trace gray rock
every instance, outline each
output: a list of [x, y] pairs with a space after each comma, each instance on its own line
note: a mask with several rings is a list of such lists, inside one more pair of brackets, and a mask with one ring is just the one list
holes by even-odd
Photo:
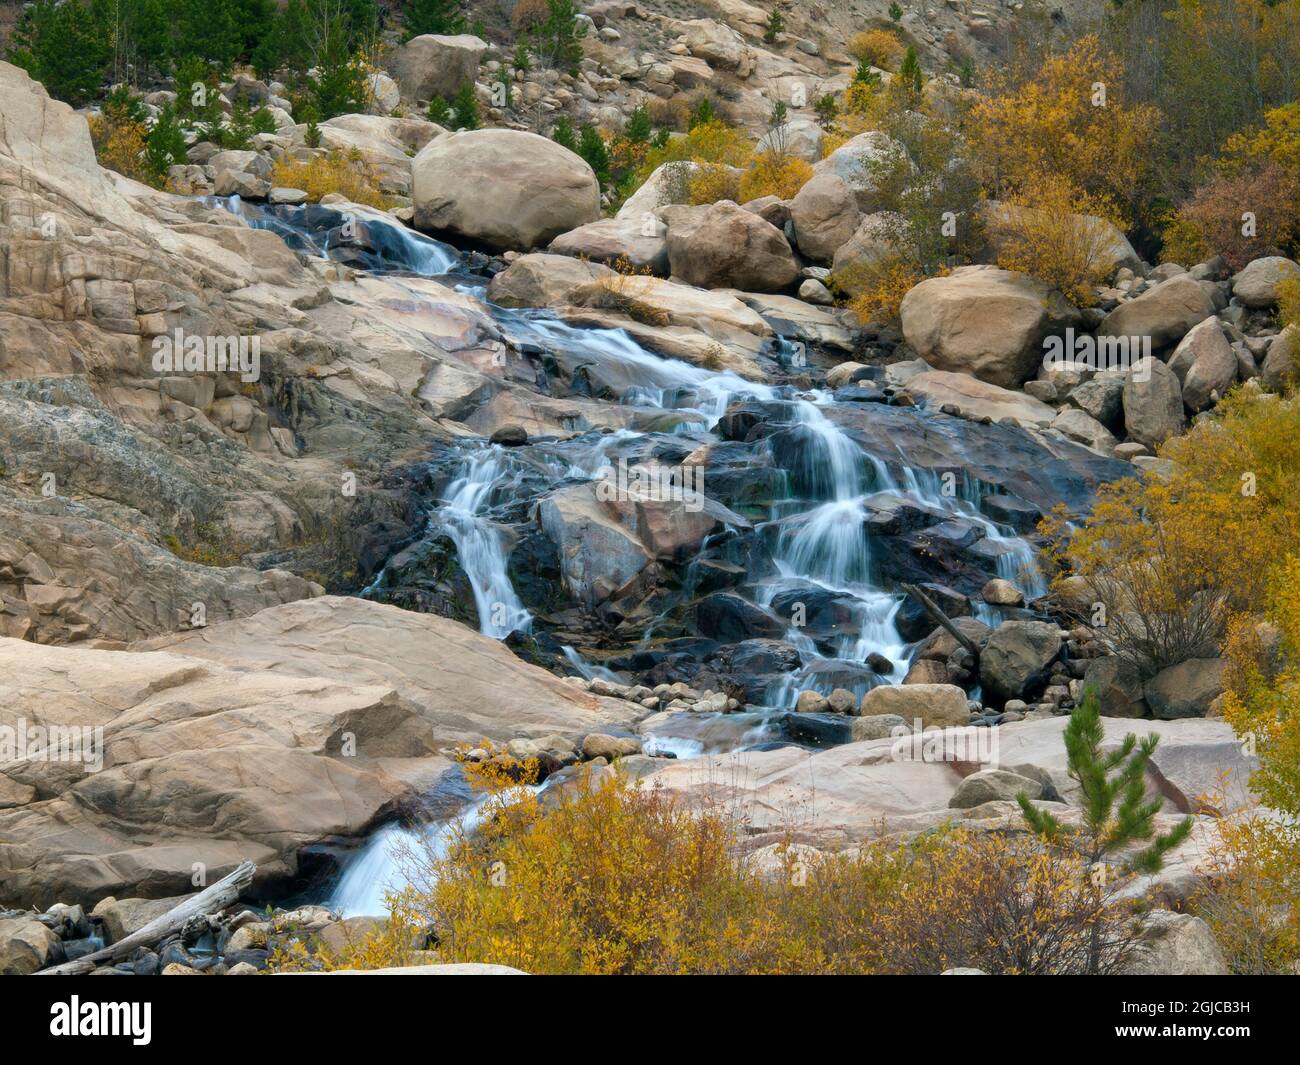
[[855, 718], [851, 725], [853, 743], [890, 737], [896, 734], [895, 729], [911, 732], [911, 724], [898, 714], [879, 714]]
[[1153, 349], [1159, 350], [1177, 342], [1194, 326], [1214, 314], [1215, 305], [1200, 283], [1183, 273], [1163, 281], [1134, 299], [1123, 303], [1108, 314], [1097, 331], [1099, 336], [1149, 338]]
[[1125, 425], [1130, 438], [1153, 449], [1170, 437], [1181, 432], [1186, 425], [1181, 388], [1177, 378], [1167, 365], [1151, 356], [1140, 360], [1131, 372], [1125, 375], [1122, 397]]
[[1008, 621], [992, 633], [980, 656], [980, 680], [986, 696], [998, 702], [1023, 698], [1044, 683], [1050, 666], [1059, 656], [1063, 645], [1056, 625], [1038, 621]]
[[1083, 678], [1083, 689], [1096, 688], [1100, 711], [1103, 716], [1122, 718], [1137, 718], [1145, 716], [1146, 707], [1143, 681], [1137, 667], [1126, 659], [1116, 655], [1090, 659]]
[[1224, 660], [1217, 658], [1201, 658], [1188, 660], [1162, 670], [1145, 684], [1145, 697], [1153, 717], [1166, 720], [1205, 716], [1211, 704], [1224, 690], [1223, 680]]
[[991, 801], [1014, 800], [1019, 793], [1024, 792], [1029, 799], [1033, 800], [1041, 798], [1043, 787], [1038, 780], [1003, 769], [988, 769], [978, 771], [964, 778], [953, 793], [948, 805], [955, 809], [970, 809]]
[[1232, 278], [1233, 296], [1246, 306], [1253, 308], [1264, 308], [1276, 304], [1278, 300], [1277, 286], [1283, 280], [1300, 278], [1300, 264], [1281, 256], [1270, 256], [1253, 260]]
[[1123, 967], [1123, 975], [1160, 976], [1211, 975], [1228, 975], [1228, 967], [1222, 951], [1209, 925], [1198, 916], [1166, 910], [1153, 910], [1141, 919], [1141, 941]]

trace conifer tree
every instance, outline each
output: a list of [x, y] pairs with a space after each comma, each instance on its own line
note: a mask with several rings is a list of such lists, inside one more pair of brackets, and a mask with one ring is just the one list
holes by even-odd
[[[1117, 866], [1122, 874], [1156, 873], [1162, 868], [1165, 855], [1188, 837], [1193, 821], [1187, 816], [1167, 833], [1156, 834], [1155, 818], [1163, 806], [1163, 798], [1146, 799], [1146, 772], [1159, 740], [1153, 733], [1140, 741], [1130, 732], [1116, 748], [1103, 752], [1104, 734], [1097, 691], [1091, 687], [1086, 689], [1064, 732], [1069, 777], [1078, 782], [1081, 822], [1078, 827], [1066, 825], [1046, 809], [1034, 806], [1023, 791], [1016, 796], [1028, 826], [1048, 844], [1073, 852], [1085, 863], [1098, 907], [1104, 904], [1110, 865]], [[1099, 972], [1101, 961], [1100, 922], [1095, 922], [1088, 972]], [[1142, 843], [1147, 844], [1126, 857], [1120, 853]]]
[[653, 132], [652, 124], [646, 107], [642, 104], [636, 107], [629, 115], [624, 128], [624, 135], [631, 144], [648, 144]]
[[36, 0], [23, 14], [13, 33], [6, 53], [9, 61], [22, 68], [42, 84], [53, 97], [78, 106], [96, 97], [102, 87], [112, 55], [110, 43], [101, 23], [83, 0]]
[[919, 60], [915, 47], [909, 45], [899, 69], [897, 77], [901, 86], [908, 96], [912, 105], [920, 101], [924, 83], [924, 79]]
[[452, 105], [455, 115], [455, 120], [458, 127], [467, 130], [478, 129], [480, 124], [478, 100], [475, 91], [473, 82], [465, 78], [460, 84]]
[[606, 185], [610, 178], [610, 156], [604, 140], [598, 130], [590, 126], [583, 126], [576, 151], [591, 167], [601, 185]]
[[426, 34], [453, 35], [465, 32], [467, 28], [464, 0], [409, 0], [404, 9], [404, 39], [409, 40], [413, 37]]
[[551, 138], [554, 142], [571, 151], [577, 152], [578, 144], [577, 137], [571, 122], [567, 116], [561, 115], [552, 130]]
[[779, 35], [784, 31], [784, 20], [779, 10], [774, 8], [770, 13], [768, 18], [763, 36], [765, 43], [774, 43]]

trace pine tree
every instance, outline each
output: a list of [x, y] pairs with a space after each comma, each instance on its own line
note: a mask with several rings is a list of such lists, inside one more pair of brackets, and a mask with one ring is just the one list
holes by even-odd
[[186, 162], [186, 144], [183, 130], [177, 118], [175, 104], [168, 104], [162, 108], [145, 142], [145, 164], [156, 185], [161, 187], [171, 166]]
[[339, 20], [328, 27], [325, 47], [316, 64], [316, 73], [309, 80], [309, 90], [318, 114], [322, 120], [345, 114], [363, 111], [367, 99], [366, 70], [359, 57], [349, 50], [347, 27]]
[[216, 64], [223, 72], [240, 57], [244, 43], [238, 21], [239, 13], [236, 0], [175, 0], [176, 5], [173, 17], [174, 49], [177, 53], [193, 54]]
[[688, 119], [688, 131], [694, 129], [698, 126], [704, 125], [718, 121], [709, 96], [703, 96], [692, 111]]
[[465, 32], [467, 28], [464, 0], [409, 0], [404, 9], [404, 40], [409, 40], [413, 37], [426, 34], [453, 35]]
[[551, 139], [556, 143], [567, 149], [576, 153], [578, 146], [577, 138], [571, 122], [567, 116], [561, 115], [552, 130]]
[[907, 94], [910, 102], [914, 104], [919, 102], [924, 84], [924, 79], [919, 60], [915, 47], [909, 45], [898, 72], [898, 80], [900, 85]]
[[591, 167], [601, 185], [606, 185], [610, 178], [610, 158], [606, 144], [598, 130], [590, 126], [583, 126], [576, 151]]
[[88, 5], [80, 0], [36, 0], [23, 14], [11, 37], [7, 53], [8, 59], [42, 83], [51, 96], [76, 106], [83, 104], [97, 96], [107, 74], [112, 52], [105, 28]]
[[896, 23], [900, 22], [903, 15], [903, 9], [896, 1], [891, 3], [888, 11], [890, 19]]
[[764, 41], [768, 43], [775, 43], [776, 39], [784, 30], [784, 21], [780, 11], [774, 8], [770, 13], [768, 18], [763, 36]]
[[577, 21], [578, 11], [572, 0], [548, 0], [548, 15], [535, 29], [535, 44], [538, 55], [546, 59], [553, 67], [576, 74], [583, 55], [580, 41], [587, 34], [587, 23]]
[[[1162, 869], [1165, 855], [1188, 837], [1193, 821], [1187, 816], [1167, 833], [1155, 834], [1155, 817], [1163, 807], [1163, 799], [1146, 800], [1146, 771], [1159, 740], [1153, 733], [1140, 742], [1134, 734], [1127, 734], [1118, 747], [1103, 754], [1104, 733], [1096, 688], [1086, 689], [1064, 732], [1069, 776], [1079, 783], [1082, 824], [1078, 827], [1065, 825], [1047, 810], [1033, 805], [1022, 791], [1016, 798], [1029, 827], [1049, 844], [1071, 851], [1085, 862], [1098, 908], [1104, 903], [1107, 872], [1104, 862], [1137, 842], [1148, 844], [1127, 858], [1117, 858], [1116, 863], [1125, 874], [1154, 873]], [[1101, 964], [1100, 923], [1094, 924], [1088, 972], [1098, 972]]]
[[480, 124], [478, 102], [473, 82], [468, 79], [463, 79], [452, 104], [457, 126], [466, 130], [478, 129]]
[[631, 144], [648, 144], [653, 132], [652, 124], [647, 110], [644, 105], [638, 105], [629, 115], [625, 124], [624, 135]]
[[426, 116], [430, 122], [443, 126], [448, 126], [451, 120], [452, 110], [450, 103], [443, 97], [436, 94], [430, 101], [426, 110]]
[[826, 93], [815, 101], [814, 109], [819, 126], [824, 130], [829, 131], [834, 127], [839, 113], [834, 93]]

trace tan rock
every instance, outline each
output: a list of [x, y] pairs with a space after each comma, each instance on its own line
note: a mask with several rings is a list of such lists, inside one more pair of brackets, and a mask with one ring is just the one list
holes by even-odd
[[1000, 387], [1015, 388], [1034, 375], [1044, 359], [1043, 340], [1052, 332], [1078, 322], [1078, 314], [1056, 290], [1027, 276], [993, 267], [960, 267], [947, 276], [927, 279], [910, 290], [902, 301], [900, 312], [904, 336], [918, 355], [937, 369], [965, 373]]
[[924, 727], [965, 726], [969, 719], [968, 699], [965, 692], [954, 684], [940, 684], [882, 685], [868, 691], [862, 700], [860, 716], [867, 717], [896, 713], [910, 723], [918, 718]]
[[795, 239], [802, 254], [810, 260], [828, 261], [836, 257], [836, 253], [853, 238], [859, 224], [860, 214], [853, 191], [845, 181], [834, 173], [824, 173], [815, 176], [802, 187], [789, 204], [790, 216], [794, 223]]
[[673, 276], [689, 284], [705, 288], [732, 287], [755, 292], [777, 292], [791, 287], [798, 278], [798, 266], [784, 235], [769, 223], [729, 201], [698, 207], [668, 207], [660, 214], [668, 226], [667, 250]]
[[415, 225], [425, 231], [446, 231], [498, 250], [525, 250], [546, 244], [559, 235], [596, 220], [600, 213], [599, 186], [593, 171], [580, 157], [545, 137], [509, 129], [482, 129], [449, 134], [431, 141], [412, 161]]

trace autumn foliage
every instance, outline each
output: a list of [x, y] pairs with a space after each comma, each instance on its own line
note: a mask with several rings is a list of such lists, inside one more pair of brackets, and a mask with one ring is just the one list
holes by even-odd
[[995, 216], [989, 227], [997, 250], [996, 263], [1005, 269], [1023, 272], [1053, 285], [1080, 308], [1096, 302], [1095, 288], [1114, 270], [1114, 231], [1109, 224], [1115, 215], [1111, 202], [1100, 196], [1091, 196], [1076, 187], [1067, 176], [1052, 173], [1028, 175], [1005, 203], [991, 213]]
[[811, 973], [937, 973], [954, 966], [975, 966], [992, 973], [1065, 973], [1085, 971], [1098, 936], [1107, 946], [1106, 964], [1117, 964], [1132, 937], [1131, 912], [1125, 906], [1099, 906], [1081, 862], [1026, 833], [1007, 835], [946, 827], [903, 842], [883, 839], [842, 854], [821, 853], [795, 844], [778, 844], [759, 855], [746, 854], [739, 817], [727, 809], [690, 809], [664, 790], [640, 787], [616, 770], [604, 768], [573, 780], [544, 799], [515, 783], [513, 774], [498, 775], [490, 812], [475, 833], [462, 833], [444, 854], [430, 852], [410, 867], [411, 886], [392, 900], [394, 917], [387, 927], [330, 964], [371, 967], [407, 958], [425, 930], [432, 930], [437, 960], [487, 962], [550, 974]]
[[984, 183], [994, 197], [1003, 198], [1028, 189], [1044, 174], [1058, 175], [1087, 196], [1108, 198], [1122, 215], [1132, 216], [1151, 171], [1150, 135], [1159, 118], [1153, 107], [1124, 103], [1121, 66], [1116, 58], [1104, 52], [1097, 37], [1085, 35], [1066, 52], [1048, 56], [1034, 78], [1018, 86], [995, 74], [989, 95], [981, 96], [970, 110], [970, 140]]
[[1216, 418], [1198, 423], [1188, 434], [1166, 441], [1159, 453], [1173, 464], [1169, 479], [1128, 477], [1103, 487], [1093, 513], [1070, 532], [1054, 519], [1045, 524], [1048, 534], [1056, 537], [1063, 572], [1084, 577], [1104, 612], [1104, 630], [1145, 672], [1217, 652], [1233, 613], [1263, 611], [1272, 579], [1300, 536], [1300, 509], [1293, 504], [1300, 489], [1300, 403], [1241, 387], [1218, 404]]

